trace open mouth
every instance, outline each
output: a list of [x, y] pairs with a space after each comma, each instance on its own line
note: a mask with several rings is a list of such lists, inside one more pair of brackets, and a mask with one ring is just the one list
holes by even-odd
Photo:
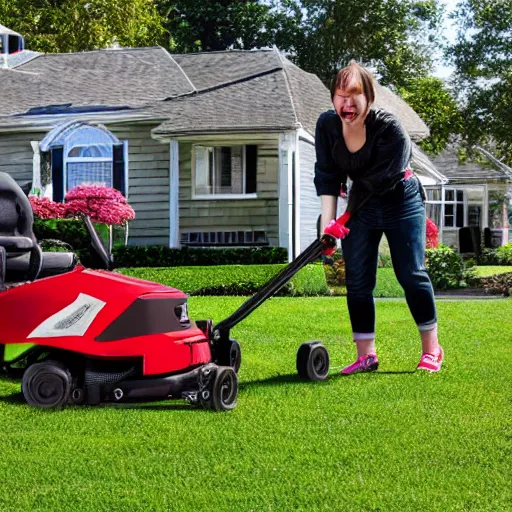
[[340, 115], [341, 115], [342, 118], [349, 120], [353, 119], [356, 115], [356, 113], [354, 112], [346, 111], [342, 111]]

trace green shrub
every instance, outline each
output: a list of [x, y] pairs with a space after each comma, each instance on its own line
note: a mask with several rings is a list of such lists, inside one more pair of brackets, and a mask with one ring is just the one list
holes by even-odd
[[88, 248], [89, 242], [89, 237], [83, 221], [70, 219], [41, 219], [35, 216], [33, 230], [38, 241], [49, 240], [58, 240], [67, 244], [71, 247], [73, 251], [77, 251]]
[[234, 265], [273, 264], [285, 263], [287, 259], [287, 249], [276, 247], [219, 248], [192, 248], [184, 247], [180, 249], [175, 249], [160, 245], [152, 245], [150, 246], [128, 246], [116, 247], [113, 254], [116, 267], [121, 268], [132, 267], [166, 267], [189, 266]]
[[[250, 295], [256, 292], [269, 280], [286, 265], [231, 265], [227, 266], [148, 268], [121, 268], [116, 271], [124, 274], [159, 283], [179, 289], [191, 295]], [[294, 276], [290, 282], [281, 290], [280, 295], [308, 296], [329, 295], [324, 272], [321, 265], [315, 264], [307, 266]]]
[[484, 249], [481, 254], [479, 260], [479, 265], [512, 265], [512, 242], [505, 245], [495, 249]]
[[426, 266], [434, 288], [440, 290], [465, 286], [465, 271], [463, 262], [460, 254], [456, 252], [452, 249], [441, 244], [438, 248], [426, 250]]

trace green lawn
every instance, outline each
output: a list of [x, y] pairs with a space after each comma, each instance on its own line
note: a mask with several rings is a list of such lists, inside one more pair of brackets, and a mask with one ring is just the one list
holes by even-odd
[[[512, 378], [512, 301], [507, 299], [459, 302], [439, 301], [440, 332], [446, 353], [446, 365], [440, 374], [414, 373], [420, 352], [417, 333], [403, 300], [377, 302], [380, 369], [378, 373], [334, 378], [321, 383], [299, 383], [295, 373], [295, 353], [302, 340], [323, 339], [331, 354], [333, 372], [352, 359], [353, 349], [344, 297], [324, 298], [274, 298], [263, 305], [234, 330], [243, 347], [239, 405], [233, 412], [223, 413], [195, 410], [180, 402], [143, 406], [70, 407], [62, 411], [39, 411], [20, 403], [17, 383], [0, 379], [0, 421], [3, 441], [0, 460], [0, 510], [5, 511], [279, 511], [503, 511], [512, 509], [510, 482], [512, 478]], [[191, 297], [190, 312], [197, 319], [211, 317], [217, 322], [232, 312], [243, 299], [227, 297]]]
[[475, 267], [474, 266], [476, 277], [487, 277], [499, 274], [512, 272], [512, 266], [479, 266]]

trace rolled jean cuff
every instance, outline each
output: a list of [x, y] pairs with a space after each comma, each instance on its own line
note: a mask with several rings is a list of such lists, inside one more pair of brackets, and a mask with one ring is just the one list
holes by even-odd
[[369, 333], [367, 333], [353, 332], [353, 338], [354, 342], [356, 342], [362, 340], [374, 340], [375, 338], [375, 332]]
[[419, 332], [428, 332], [434, 330], [437, 326], [437, 322], [436, 320], [432, 320], [434, 321], [420, 324], [417, 325]]

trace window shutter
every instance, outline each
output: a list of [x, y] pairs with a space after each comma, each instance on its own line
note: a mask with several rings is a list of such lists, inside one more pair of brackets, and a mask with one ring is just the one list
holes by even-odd
[[257, 189], [257, 145], [246, 145], [246, 189], [245, 191], [247, 194], [252, 193], [256, 193]]
[[113, 144], [113, 188], [121, 192], [125, 197], [127, 192], [126, 176], [125, 171], [125, 146], [122, 142], [121, 144]]
[[57, 202], [64, 202], [64, 179], [63, 156], [63, 147], [61, 146], [59, 147], [55, 147], [51, 149], [51, 170], [52, 178], [53, 200]]
[[209, 175], [209, 147], [195, 146], [195, 194], [206, 194], [211, 193], [211, 183]]

